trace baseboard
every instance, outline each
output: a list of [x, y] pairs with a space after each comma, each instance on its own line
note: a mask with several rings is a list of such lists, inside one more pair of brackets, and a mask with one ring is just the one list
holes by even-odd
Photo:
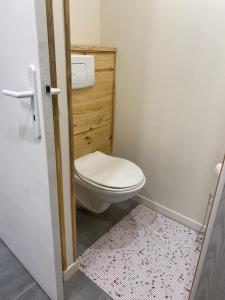
[[63, 278], [65, 282], [69, 280], [79, 269], [79, 262], [78, 260], [76, 261], [71, 265], [67, 268], [67, 270], [63, 272]]
[[145, 197], [140, 195], [138, 195], [137, 198], [138, 202], [152, 209], [157, 212], [178, 222], [196, 231], [200, 231], [203, 225], [202, 224], [183, 215], [164, 206]]

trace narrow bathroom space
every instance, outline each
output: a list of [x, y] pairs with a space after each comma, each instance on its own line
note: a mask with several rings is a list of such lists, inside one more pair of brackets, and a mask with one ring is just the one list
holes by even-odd
[[225, 40], [221, 34], [225, 29], [225, 2], [221, 0], [141, 0], [34, 0], [0, 1], [0, 29], [2, 45], [0, 60], [0, 300], [224, 300], [225, 253], [225, 134]]
[[[205, 23], [200, 7], [195, 7], [197, 16], [192, 16], [192, 6], [186, 1], [175, 1], [172, 6], [164, 1], [143, 1], [142, 6], [138, 1], [100, 0], [88, 1], [70, 0], [70, 43], [72, 86], [72, 100], [71, 108], [73, 135], [73, 156], [76, 202], [76, 241], [79, 270], [65, 285], [66, 299], [108, 299], [123, 300], [156, 299], [185, 300], [189, 299], [196, 270], [210, 214], [214, 200], [224, 152], [223, 131], [221, 126], [225, 105], [222, 100], [222, 89], [219, 97], [215, 89], [217, 82], [222, 80], [216, 62], [217, 52], [211, 47], [212, 37], [205, 37], [204, 41], [195, 37], [202, 35], [202, 25], [216, 33], [218, 22], [207, 10], [207, 14], [214, 22]], [[210, 80], [212, 72], [217, 74], [214, 83]], [[202, 47], [206, 50], [202, 56]], [[214, 62], [207, 60], [210, 56]], [[190, 32], [190, 26], [195, 29]]]

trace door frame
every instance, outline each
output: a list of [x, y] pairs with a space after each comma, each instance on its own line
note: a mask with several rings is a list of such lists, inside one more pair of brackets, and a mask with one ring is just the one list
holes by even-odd
[[[62, 270], [65, 271], [67, 267], [66, 247], [65, 232], [65, 228], [64, 205], [63, 189], [62, 170], [62, 163], [61, 144], [60, 125], [59, 120], [59, 116], [58, 95], [54, 95], [52, 98], [53, 115], [55, 147], [56, 161], [57, 182], [58, 198], [59, 217], [60, 229], [61, 252], [62, 260]], [[51, 85], [53, 87], [57, 87], [57, 78], [56, 65], [55, 42], [54, 32], [53, 11], [52, 0], [45, 0], [46, 8], [47, 24], [48, 36], [49, 58], [50, 63]]]
[[210, 214], [207, 225], [206, 226], [206, 230], [201, 250], [198, 261], [198, 263], [195, 270], [195, 275], [193, 281], [189, 298], [189, 300], [194, 300], [197, 290], [204, 264], [207, 253], [207, 251], [214, 226], [216, 219], [217, 214], [221, 199], [221, 198], [225, 183], [225, 155], [224, 157], [220, 174], [217, 183], [215, 192], [215, 196], [213, 205], [211, 209]]
[[71, 46], [70, 23], [70, 9], [69, 0], [64, 0], [64, 20], [65, 40], [66, 62], [66, 69], [67, 91], [68, 114], [69, 137], [70, 153], [70, 167], [71, 189], [71, 207], [72, 229], [73, 249], [73, 253], [74, 263], [77, 259], [77, 231], [76, 208], [77, 206], [76, 201], [75, 188], [74, 165], [74, 155], [73, 132], [73, 125], [72, 102], [72, 86], [71, 63]]
[[[77, 261], [77, 250], [76, 227], [76, 200], [75, 193], [74, 170], [73, 159], [74, 161], [73, 142], [73, 134], [72, 111], [72, 93], [71, 70], [70, 43], [70, 15], [69, 0], [64, 0], [63, 3], [64, 25], [65, 39], [66, 72], [67, 90], [68, 121], [69, 135], [70, 171], [71, 200], [71, 202], [72, 237], [73, 251], [73, 261]], [[60, 131], [59, 108], [57, 95], [52, 97], [53, 115], [54, 127], [56, 160], [57, 178], [58, 198], [60, 233], [61, 246], [62, 264], [62, 271], [65, 272], [69, 266], [67, 261], [66, 248], [65, 218], [64, 205], [63, 182], [62, 162], [61, 139]], [[49, 54], [51, 78], [51, 85], [55, 88], [57, 85], [56, 57], [55, 48], [55, 34], [54, 29], [53, 6], [53, 0], [45, 0], [46, 6], [47, 24], [48, 32]]]

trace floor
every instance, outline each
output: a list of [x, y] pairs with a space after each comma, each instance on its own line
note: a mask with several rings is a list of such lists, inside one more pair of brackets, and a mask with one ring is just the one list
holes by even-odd
[[[49, 298], [43, 291], [26, 270], [11, 252], [4, 243], [0, 239], [0, 300], [49, 300]], [[112, 299], [87, 277], [79, 270], [65, 285], [64, 291], [66, 300], [108, 300]]]
[[21, 264], [0, 239], [0, 299], [9, 300], [45, 300], [49, 299], [39, 286], [37, 284], [31, 276], [24, 268]]
[[[45, 294], [32, 277], [21, 264], [2, 241], [0, 239], [0, 299], [9, 300], [46, 300], [50, 298]], [[109, 210], [99, 216], [97, 216], [81, 209], [78, 210], [77, 220], [78, 224], [78, 239], [79, 240], [78, 249], [79, 255], [98, 239], [116, 223], [134, 208], [138, 204], [133, 200], [113, 206], [111, 206]], [[78, 271], [65, 285], [64, 291], [66, 300], [108, 300], [113, 299], [101, 289], [86, 276], [82, 272]]]
[[78, 251], [79, 256], [89, 247], [105, 233], [109, 230], [118, 222], [125, 216], [134, 208], [139, 204], [135, 201], [135, 197], [133, 199], [113, 205], [105, 212], [101, 214], [97, 215], [81, 208], [77, 210], [77, 229]]
[[146, 300], [154, 299], [183, 300], [188, 300], [201, 248], [201, 242], [197, 240], [197, 232], [158, 213], [145, 206], [140, 204], [135, 208], [85, 251], [80, 259], [80, 268], [87, 276], [115, 300], [135, 300], [139, 299]]
[[[9, 300], [45, 300], [50, 299], [42, 290], [30, 275], [18, 261], [15, 257], [9, 250], [4, 243], [0, 239], [0, 299]], [[104, 234], [108, 231], [119, 221], [137, 206], [136, 200], [131, 200], [113, 206], [106, 212], [99, 216], [80, 209], [79, 208], [77, 217], [78, 227], [78, 253], [80, 255]], [[113, 299], [82, 272], [78, 271], [65, 285], [64, 291], [66, 300], [109, 300]]]

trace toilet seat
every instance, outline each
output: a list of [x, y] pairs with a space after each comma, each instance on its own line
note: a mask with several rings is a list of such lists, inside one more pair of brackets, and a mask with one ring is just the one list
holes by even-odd
[[80, 179], [97, 188], [112, 191], [127, 191], [138, 188], [140, 186], [144, 185], [145, 181], [145, 177], [141, 169], [135, 164], [125, 159], [110, 156], [98, 151], [89, 154], [77, 159], [74, 161], [75, 167], [76, 172]]
[[144, 186], [146, 181], [145, 177], [144, 177], [142, 182], [139, 184], [129, 188], [109, 188], [105, 186], [99, 185], [77, 174], [75, 174], [75, 177], [84, 183], [86, 183], [90, 186], [94, 188], [96, 188], [102, 190], [116, 193], [127, 192], [135, 190], [140, 188]]

